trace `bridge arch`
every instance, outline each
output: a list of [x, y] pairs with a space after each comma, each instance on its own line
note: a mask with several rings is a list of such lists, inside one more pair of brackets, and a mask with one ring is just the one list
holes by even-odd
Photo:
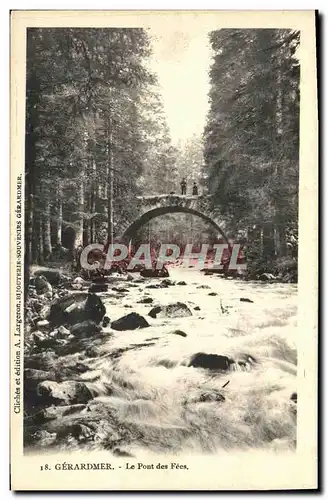
[[165, 196], [144, 197], [139, 198], [139, 204], [138, 208], [139, 214], [133, 221], [126, 221], [125, 225], [121, 230], [120, 242], [129, 244], [133, 237], [140, 228], [154, 218], [167, 214], [178, 213], [188, 213], [199, 217], [213, 226], [230, 247], [228, 238], [225, 232], [225, 225], [223, 219], [217, 215], [213, 209], [210, 202], [209, 197], [198, 196], [190, 197], [174, 195], [169, 195]]

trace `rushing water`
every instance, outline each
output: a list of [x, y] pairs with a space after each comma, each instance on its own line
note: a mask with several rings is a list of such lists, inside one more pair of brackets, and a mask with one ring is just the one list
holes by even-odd
[[[296, 392], [297, 351], [295, 345], [297, 313], [297, 286], [290, 284], [270, 284], [222, 279], [217, 276], [207, 276], [196, 270], [175, 268], [170, 271], [172, 280], [184, 280], [188, 286], [178, 285], [162, 289], [146, 289], [145, 286], [161, 280], [148, 280], [133, 287], [120, 299], [110, 292], [101, 295], [106, 307], [108, 316], [113, 320], [134, 311], [146, 317], [151, 327], [137, 330], [117, 332], [108, 328], [108, 338], [89, 359], [87, 352], [84, 359], [90, 369], [81, 376], [93, 390], [96, 397], [79, 416], [101, 414], [97, 432], [102, 443], [108, 440], [111, 450], [116, 442], [126, 453], [134, 455], [158, 453], [216, 453], [221, 450], [242, 449], [268, 449], [293, 450], [296, 442], [296, 403], [289, 398]], [[187, 366], [191, 356], [198, 352], [227, 355], [237, 361], [228, 372], [218, 372]], [[147, 313], [156, 304], [164, 305], [176, 301], [185, 302], [193, 312], [192, 317], [151, 319]], [[151, 304], [136, 303], [146, 295], [155, 301]], [[186, 337], [171, 333], [177, 329], [187, 333]], [[247, 298], [254, 302], [242, 302], [239, 298]], [[197, 288], [204, 284], [211, 288]], [[203, 394], [212, 395], [204, 399]]]

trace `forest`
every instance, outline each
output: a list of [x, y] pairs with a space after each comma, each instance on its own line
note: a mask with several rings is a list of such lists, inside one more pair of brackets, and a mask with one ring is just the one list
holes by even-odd
[[[299, 32], [288, 30], [258, 29], [222, 29], [209, 33], [212, 58], [209, 74], [210, 83], [209, 108], [203, 136], [191, 136], [185, 143], [172, 144], [157, 76], [150, 70], [148, 62], [152, 49], [152, 42], [148, 31], [140, 28], [82, 28], [29, 28], [27, 36], [25, 186], [25, 266], [56, 261], [78, 246], [94, 242], [114, 241], [124, 220], [137, 215], [135, 199], [139, 195], [180, 193], [180, 179], [185, 176], [189, 185], [196, 180], [201, 194], [210, 194], [225, 218], [236, 241], [245, 241], [249, 272], [270, 272], [287, 260], [297, 267], [298, 215], [299, 118], [299, 88], [300, 70], [297, 55]], [[216, 239], [215, 232], [200, 219], [189, 214], [171, 214], [154, 219], [141, 229], [139, 239], [197, 244]]]

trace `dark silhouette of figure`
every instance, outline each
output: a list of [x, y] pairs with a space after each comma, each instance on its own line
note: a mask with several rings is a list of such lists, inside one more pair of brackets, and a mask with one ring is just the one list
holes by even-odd
[[186, 195], [186, 193], [187, 183], [185, 178], [183, 178], [180, 185], [181, 185], [181, 193], [182, 195]]
[[195, 181], [194, 181], [192, 190], [192, 194], [194, 195], [198, 195], [198, 187]]

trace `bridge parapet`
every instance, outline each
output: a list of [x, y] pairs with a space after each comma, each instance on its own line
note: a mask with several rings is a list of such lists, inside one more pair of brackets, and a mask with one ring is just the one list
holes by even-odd
[[194, 210], [206, 210], [206, 212], [211, 211], [214, 209], [212, 201], [213, 197], [209, 195], [194, 195], [196, 196], [188, 195], [162, 194], [160, 195], [141, 196], [137, 197], [139, 207], [142, 211], [152, 209], [163, 207], [177, 207]]

